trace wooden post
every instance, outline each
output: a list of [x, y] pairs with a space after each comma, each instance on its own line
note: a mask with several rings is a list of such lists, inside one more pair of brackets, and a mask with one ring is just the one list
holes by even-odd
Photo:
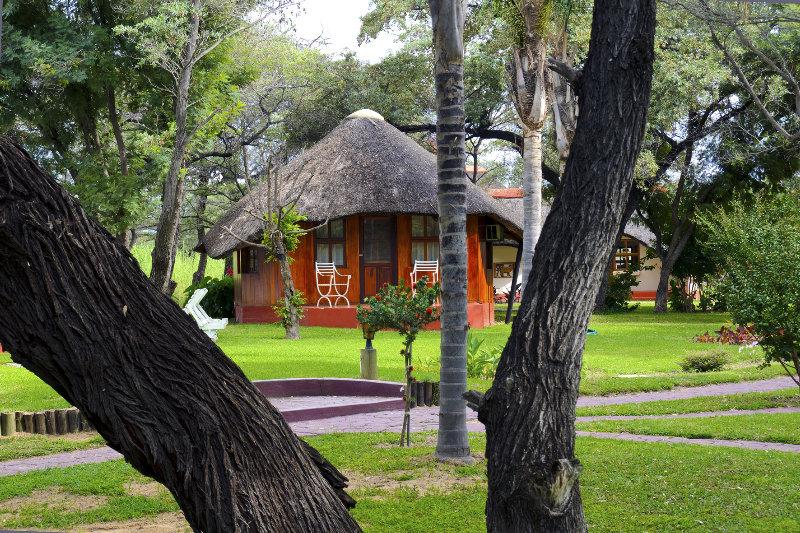
[[373, 348], [364, 348], [366, 349], [361, 349], [360, 364], [361, 375], [359, 376], [363, 379], [374, 380], [378, 380], [377, 355], [377, 351]]
[[56, 435], [55, 422], [55, 410], [48, 410], [44, 412], [45, 422], [45, 428], [46, 434], [51, 435]]
[[67, 409], [60, 409], [55, 411], [55, 432], [59, 435], [63, 435], [67, 433]]
[[0, 413], [0, 435], [7, 437], [13, 436], [16, 432], [15, 417], [15, 413], [5, 413]]
[[17, 432], [22, 432], [22, 413], [20, 412], [16, 412], [15, 415], [15, 428]]
[[22, 414], [22, 431], [29, 433], [34, 433], [34, 427], [33, 414], [27, 412]]
[[430, 381], [424, 381], [424, 397], [426, 406], [433, 406], [433, 383]]
[[513, 306], [518, 285], [518, 278], [521, 260], [522, 260], [522, 248], [521, 243], [517, 248], [515, 263], [510, 291], [508, 298], [508, 304], [506, 313], [505, 322], [507, 324], [511, 322]]
[[67, 411], [67, 433], [74, 433], [80, 431], [80, 412], [76, 409], [71, 409]]
[[47, 434], [45, 418], [45, 412], [38, 412], [33, 414], [33, 433], [38, 434]]

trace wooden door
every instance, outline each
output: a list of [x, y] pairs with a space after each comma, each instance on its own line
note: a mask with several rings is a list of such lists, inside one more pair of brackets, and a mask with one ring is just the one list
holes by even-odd
[[369, 296], [374, 296], [384, 284], [397, 284], [396, 251], [396, 219], [391, 216], [366, 216], [362, 218], [361, 227], [361, 300]]

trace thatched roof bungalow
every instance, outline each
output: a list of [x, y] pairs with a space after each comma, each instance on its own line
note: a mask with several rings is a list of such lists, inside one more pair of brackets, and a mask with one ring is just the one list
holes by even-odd
[[[355, 326], [355, 304], [372, 295], [385, 283], [409, 282], [415, 260], [438, 260], [437, 181], [436, 158], [373, 111], [363, 110], [349, 116], [318, 143], [293, 160], [279, 174], [280, 198], [299, 198], [295, 207], [315, 225], [328, 221], [325, 226], [304, 236], [293, 258], [292, 268], [295, 285], [305, 294], [309, 304], [305, 320], [308, 325]], [[265, 263], [263, 250], [242, 245], [242, 240], [260, 240], [261, 225], [255, 213], [263, 212], [270, 191], [265, 183], [239, 201], [207, 234], [199, 248], [216, 258], [234, 252], [235, 303], [237, 319], [241, 322], [265, 322], [277, 320], [271, 307], [279, 300], [281, 285], [277, 265]], [[468, 182], [467, 197], [468, 280], [469, 320], [474, 328], [493, 323], [492, 243], [500, 239], [520, 239], [520, 227], [504, 210], [501, 204], [480, 188]], [[351, 305], [334, 307], [316, 306], [318, 295], [314, 262], [335, 262], [340, 273], [351, 276], [347, 297]]]

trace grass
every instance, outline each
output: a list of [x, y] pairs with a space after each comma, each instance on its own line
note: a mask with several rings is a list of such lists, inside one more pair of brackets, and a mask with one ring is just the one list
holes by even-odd
[[104, 439], [97, 434], [76, 434], [69, 437], [54, 437], [39, 435], [19, 434], [12, 437], [0, 437], [0, 461], [5, 461], [78, 450], [99, 447], [105, 445]]
[[[192, 276], [196, 272], [199, 259], [199, 255], [192, 252], [179, 251], [176, 257], [173, 273], [173, 280], [176, 281], [177, 285], [174, 295], [179, 304], [184, 304], [189, 295], [185, 294], [185, 290], [192, 282]], [[153, 241], [145, 241], [139, 243], [134, 246], [131, 252], [138, 262], [143, 271], [149, 275], [152, 263], [152, 259], [151, 255], [153, 248]], [[224, 261], [209, 258], [207, 263], [206, 272], [206, 276], [221, 278], [224, 271]]]
[[800, 407], [800, 394], [797, 388], [790, 388], [772, 392], [759, 392], [676, 400], [666, 400], [646, 402], [642, 403], [584, 407], [578, 407], [577, 416], [616, 415], [661, 415], [733, 410], [749, 410], [779, 407]]
[[[783, 370], [776, 365], [763, 369], [758, 367], [761, 357], [760, 349], [739, 350], [736, 346], [718, 346], [727, 352], [732, 363], [730, 368], [719, 372], [687, 373], [681, 370], [678, 363], [686, 354], [709, 350], [709, 345], [694, 342], [693, 337], [707, 330], [717, 329], [728, 317], [721, 313], [669, 313], [655, 316], [651, 306], [642, 306], [632, 313], [595, 315], [589, 325], [600, 333], [587, 337], [581, 385], [581, 394], [602, 394], [669, 389], [673, 387], [761, 379], [783, 374]], [[257, 324], [239, 325], [233, 324], [220, 333], [218, 344], [243, 370], [251, 380], [288, 377], [359, 377], [359, 351], [365, 343], [358, 329], [302, 328], [303, 339], [296, 341], [285, 341], [280, 326]], [[31, 410], [66, 407], [67, 403], [49, 387], [24, 369], [0, 366], [0, 411]], [[402, 381], [401, 336], [392, 332], [380, 332], [373, 343], [379, 352], [380, 379]], [[414, 346], [416, 376], [421, 379], [438, 378], [439, 332], [425, 331], [420, 334]], [[511, 326], [500, 324], [473, 332], [477, 337], [485, 339], [483, 349], [505, 345]], [[488, 380], [470, 379], [469, 387], [484, 390], [491, 386]]]
[[679, 437], [733, 440], [747, 440], [793, 444], [800, 444], [800, 413], [779, 413], [775, 414], [763, 414], [675, 419], [611, 420], [591, 422], [581, 422], [577, 424], [578, 430], [610, 432], [624, 432], [636, 434], [675, 436]]
[[[800, 527], [800, 454], [678, 445], [635, 443], [579, 437], [576, 451], [585, 468], [581, 477], [582, 496], [590, 530], [604, 532], [653, 531], [797, 531]], [[367, 532], [394, 531], [415, 532], [484, 530], [485, 462], [466, 467], [439, 464], [432, 459], [435, 441], [431, 434], [414, 435], [412, 448], [404, 449], [394, 446], [395, 434], [349, 434], [315, 437], [308, 440], [358, 484], [351, 492], [358, 502], [353, 514]], [[125, 487], [132, 482], [145, 482], [127, 463], [117, 462], [32, 473], [0, 479], [0, 527], [61, 528], [107, 520], [124, 520], [177, 509], [168, 495], [132, 498]], [[33, 506], [20, 514], [3, 514], [4, 500], [54, 488], [76, 494], [107, 497], [103, 506], [84, 511]], [[486, 445], [483, 435], [473, 435], [471, 443], [476, 454]]]

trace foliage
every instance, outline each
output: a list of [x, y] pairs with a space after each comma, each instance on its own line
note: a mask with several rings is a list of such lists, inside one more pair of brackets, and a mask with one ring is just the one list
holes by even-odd
[[359, 304], [357, 308], [357, 320], [365, 329], [374, 332], [382, 330], [396, 330], [409, 342], [413, 342], [420, 331], [427, 325], [439, 319], [440, 309], [434, 305], [440, 293], [440, 287], [438, 283], [432, 286], [428, 285], [427, 277], [423, 277], [418, 281], [413, 290], [402, 281], [397, 285], [384, 285], [375, 296], [369, 297], [365, 300], [366, 306]]
[[197, 290], [203, 288], [208, 289], [208, 292], [201, 302], [201, 305], [208, 315], [214, 318], [234, 318], [234, 281], [232, 277], [214, 278], [207, 276], [197, 283], [190, 285], [185, 291], [188, 297]]
[[702, 222], [709, 232], [709, 247], [722, 258], [725, 274], [723, 290], [735, 324], [752, 328], [753, 333], [759, 337], [759, 344], [764, 350], [766, 363], [777, 361], [800, 385], [800, 266], [800, 199], [797, 195], [787, 194], [771, 197], [761, 193], [752, 206], [736, 201], [729, 210], [720, 209], [703, 218]]
[[303, 306], [307, 303], [302, 291], [294, 291], [287, 307], [285, 299], [281, 299], [277, 304], [272, 307], [277, 316], [279, 317], [281, 325], [285, 328], [291, 327], [291, 316], [290, 307], [294, 309], [297, 317], [298, 323], [303, 317], [305, 312]]
[[609, 279], [605, 303], [607, 309], [613, 311], [631, 311], [639, 307], [638, 303], [633, 305], [629, 303], [632, 297], [632, 288], [639, 285], [639, 281], [637, 276], [633, 267], [629, 267], [626, 271], [612, 274]]
[[679, 364], [684, 372], [709, 372], [721, 370], [728, 361], [727, 352], [718, 350], [709, 350], [709, 351], [688, 355], [681, 360]]
[[724, 294], [721, 289], [719, 280], [713, 280], [700, 285], [699, 309], [704, 312], [713, 311], [727, 311], [727, 305], [725, 301]]
[[[287, 255], [287, 259], [290, 263], [293, 259], [288, 255], [296, 250], [304, 231], [301, 227], [300, 223], [307, 220], [307, 216], [300, 214], [293, 206], [288, 208], [284, 207], [281, 208], [281, 213], [271, 213], [264, 214], [265, 218], [271, 218], [267, 222], [267, 227], [272, 228], [275, 235], [279, 235], [283, 242], [283, 248]], [[266, 261], [271, 262], [277, 260], [275, 243], [266, 230], [263, 239], [263, 243], [266, 247]]]
[[471, 378], [477, 378], [489, 380], [493, 379], [503, 350], [503, 346], [495, 346], [487, 351], [481, 348], [486, 339], [479, 339], [470, 332], [467, 338], [467, 375]]
[[753, 325], [741, 325], [734, 327], [729, 327], [724, 325], [712, 336], [707, 330], [704, 334], [694, 337], [696, 341], [702, 343], [715, 343], [744, 346], [754, 346], [758, 344], [760, 339], [755, 333]]

